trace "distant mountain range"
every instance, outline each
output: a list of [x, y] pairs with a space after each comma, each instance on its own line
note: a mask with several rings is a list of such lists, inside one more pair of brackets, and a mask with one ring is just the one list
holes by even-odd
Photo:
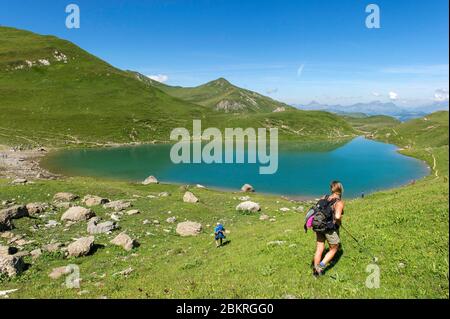
[[401, 107], [392, 102], [373, 101], [368, 103], [357, 103], [350, 106], [321, 104], [315, 101], [313, 101], [306, 105], [293, 105], [296, 107], [303, 110], [321, 110], [343, 115], [354, 115], [360, 117], [365, 115], [369, 116], [376, 115], [386, 115], [394, 117], [402, 121], [405, 121], [410, 119], [422, 117], [433, 112], [441, 110], [449, 110], [449, 102], [435, 102], [428, 105], [417, 107]]

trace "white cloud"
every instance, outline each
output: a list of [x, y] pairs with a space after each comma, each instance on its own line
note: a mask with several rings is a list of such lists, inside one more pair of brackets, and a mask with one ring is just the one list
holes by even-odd
[[372, 92], [372, 95], [376, 97], [382, 96], [381, 95], [381, 94], [377, 92]]
[[434, 100], [437, 102], [448, 102], [449, 100], [449, 90], [447, 89], [436, 89], [434, 95]]
[[155, 81], [163, 83], [167, 81], [170, 78], [166, 75], [162, 74], [157, 74], [159, 75], [147, 75], [147, 77]]
[[389, 98], [392, 100], [397, 100], [398, 98], [398, 93], [392, 91], [390, 92], [389, 93]]

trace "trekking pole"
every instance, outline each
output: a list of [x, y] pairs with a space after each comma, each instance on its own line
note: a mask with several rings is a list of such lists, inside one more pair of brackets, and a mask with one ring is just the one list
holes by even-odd
[[376, 263], [378, 262], [378, 258], [373, 255], [360, 241], [356, 238], [342, 225], [340, 225], [348, 235], [359, 245], [360, 249], [366, 252], [372, 259], [374, 263]]

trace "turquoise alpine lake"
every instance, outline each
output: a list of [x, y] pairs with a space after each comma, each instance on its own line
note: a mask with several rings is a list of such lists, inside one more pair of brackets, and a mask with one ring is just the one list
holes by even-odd
[[60, 151], [47, 156], [40, 165], [55, 173], [71, 176], [85, 176], [117, 179], [131, 181], [141, 181], [153, 174], [161, 183], [200, 184], [210, 188], [237, 190], [244, 184], [251, 184], [257, 192], [284, 195], [294, 197], [315, 197], [327, 193], [330, 181], [339, 179], [344, 185], [346, 197], [353, 198], [380, 190], [396, 187], [410, 183], [429, 174], [430, 169], [424, 162], [398, 153], [395, 146], [359, 137], [350, 141], [330, 143], [287, 143], [280, 144], [278, 155], [278, 171], [272, 175], [259, 175], [260, 163], [224, 164], [173, 164], [170, 158], [170, 150], [172, 146], [167, 144], [93, 149], [77, 149]]

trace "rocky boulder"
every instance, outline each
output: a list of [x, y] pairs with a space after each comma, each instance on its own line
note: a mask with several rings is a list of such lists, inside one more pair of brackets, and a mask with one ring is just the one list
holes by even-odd
[[90, 209], [85, 208], [80, 206], [70, 207], [62, 216], [61, 219], [63, 221], [82, 221], [87, 220], [95, 216], [95, 213]]
[[65, 192], [60, 192], [56, 194], [55, 194], [53, 198], [54, 201], [61, 202], [70, 202], [75, 200], [79, 198], [80, 197], [71, 193]]
[[126, 209], [132, 206], [132, 203], [128, 201], [120, 200], [116, 200], [118, 201], [112, 201], [103, 205], [103, 208], [108, 209], [112, 209], [116, 211], [121, 211]]
[[28, 182], [27, 179], [23, 178], [19, 178], [14, 180], [10, 183], [12, 184], [15, 185], [24, 185]]
[[126, 251], [130, 251], [131, 250], [135, 247], [137, 246], [137, 244], [136, 240], [134, 240], [124, 232], [122, 232], [112, 240], [111, 239], [111, 243], [115, 245], [120, 246], [126, 250]]
[[87, 227], [87, 232], [90, 234], [94, 234], [109, 233], [118, 228], [118, 227], [117, 223], [112, 221], [108, 221], [100, 223], [100, 219], [98, 218], [93, 218], [88, 222]]
[[26, 205], [29, 215], [35, 215], [43, 213], [43, 212], [49, 208], [49, 205], [46, 203], [41, 203], [37, 202], [35, 203], [30, 203]]
[[241, 188], [241, 191], [244, 192], [254, 192], [254, 189], [252, 185], [248, 184], [244, 184]]
[[52, 253], [59, 251], [63, 245], [61, 243], [57, 242], [58, 243], [52, 243], [42, 246], [42, 250]]
[[160, 182], [155, 178], [157, 177], [151, 176], [147, 177], [142, 183], [144, 185], [157, 184]]
[[166, 219], [167, 224], [168, 223], [175, 223], [177, 219], [175, 216], [173, 216]]
[[186, 191], [183, 197], [183, 201], [186, 203], [197, 203], [199, 200], [192, 192]]
[[261, 210], [261, 208], [259, 204], [251, 201], [245, 201], [236, 206], [236, 210], [239, 211], [253, 212], [257, 212]]
[[28, 211], [25, 206], [21, 205], [16, 205], [0, 210], [0, 232], [10, 230], [14, 227], [12, 221], [13, 219], [17, 219], [28, 216]]
[[183, 237], [188, 236], [195, 236], [201, 233], [202, 229], [202, 225], [201, 224], [196, 222], [187, 221], [178, 224], [176, 229], [176, 233]]
[[0, 254], [0, 274], [4, 274], [8, 276], [8, 277], [12, 277], [22, 272], [25, 268], [25, 264], [23, 261], [22, 257], [10, 255], [4, 255]]
[[87, 237], [83, 237], [79, 239], [78, 239], [69, 245], [67, 250], [68, 252], [68, 256], [71, 257], [79, 257], [88, 255], [91, 251], [94, 245], [94, 240], [95, 240], [94, 236], [91, 236]]
[[0, 245], [0, 255], [9, 255], [14, 254], [14, 248], [8, 246], [4, 246]]
[[93, 195], [87, 195], [82, 199], [82, 203], [89, 207], [102, 205], [108, 203], [109, 201], [109, 199], [108, 199]]
[[140, 211], [136, 209], [132, 209], [134, 210], [130, 210], [125, 213], [130, 216], [140, 214]]

